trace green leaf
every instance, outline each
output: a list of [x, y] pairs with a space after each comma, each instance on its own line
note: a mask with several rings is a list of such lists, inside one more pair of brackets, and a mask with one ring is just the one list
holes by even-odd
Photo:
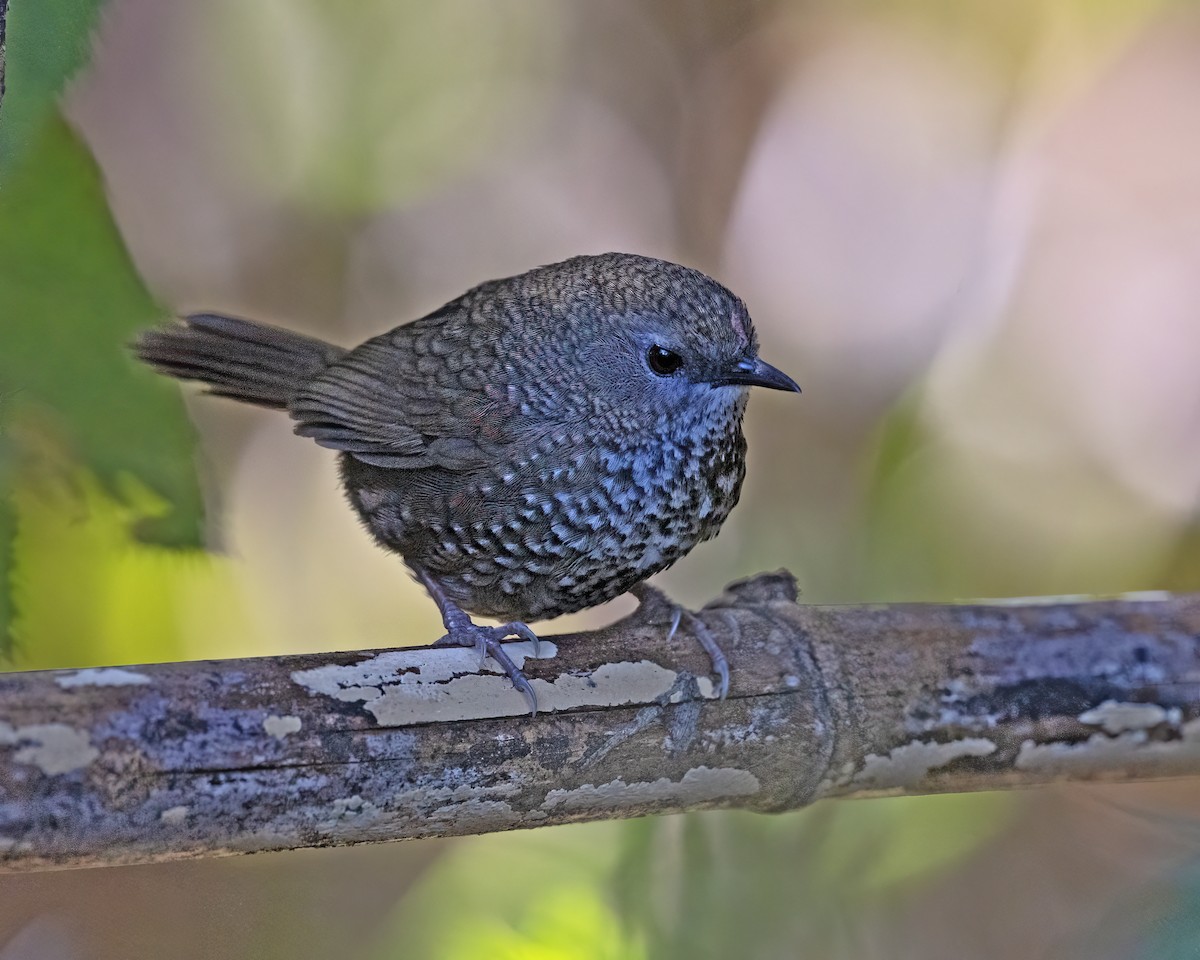
[[91, 32], [101, 5], [101, 0], [12, 0], [7, 10], [5, 94], [0, 115], [0, 184], [6, 183], [7, 178], [37, 141], [42, 129], [54, 120], [57, 114], [57, 100], [67, 81], [88, 58]]
[[[146, 541], [173, 546], [198, 546], [202, 539], [202, 502], [193, 460], [193, 434], [177, 390], [136, 365], [125, 346], [137, 331], [159, 321], [165, 313], [140, 281], [108, 210], [100, 174], [83, 144], [61, 118], [55, 115], [0, 194], [0, 388], [9, 408], [5, 419], [20, 423], [23, 431], [68, 452], [70, 459], [91, 469], [107, 491], [120, 495], [133, 483], [148, 489], [168, 505], [158, 516], [138, 516], [138, 535]], [[0, 614], [5, 610], [10, 585], [0, 581]], [[9, 550], [6, 537], [0, 555]]]

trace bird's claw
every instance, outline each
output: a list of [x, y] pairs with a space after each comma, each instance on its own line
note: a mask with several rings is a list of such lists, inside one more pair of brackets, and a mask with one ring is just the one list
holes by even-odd
[[460, 625], [435, 642], [434, 646], [473, 647], [478, 652], [480, 669], [489, 656], [493, 659], [527, 701], [532, 717], [537, 715], [537, 698], [529, 680], [504, 650], [502, 642], [513, 635], [532, 644], [535, 657], [539, 649], [539, 639], [525, 623], [514, 622], [494, 627], [482, 626], [471, 623]]
[[[675, 635], [684, 619], [699, 643], [709, 656], [717, 680], [714, 689], [719, 699], [726, 699], [730, 684], [730, 670], [727, 658], [703, 621], [692, 612], [670, 600], [663, 592], [645, 582], [635, 586], [631, 591], [639, 601], [639, 611], [644, 610], [650, 616], [665, 606], [672, 611], [672, 618], [666, 639], [668, 643]], [[730, 621], [732, 629], [737, 630], [736, 621]]]
[[718, 681], [714, 687], [718, 699], [724, 700], [727, 696], [730, 684], [730, 672], [727, 657], [712, 635], [705, 623], [693, 613], [680, 608], [681, 616], [687, 619], [691, 630], [704, 650], [709, 655], [714, 673], [717, 675]]
[[681, 622], [684, 611], [683, 606], [676, 606], [673, 617], [666, 639], [667, 643], [671, 641], [675, 635]]
[[[684, 616], [688, 617], [688, 624], [700, 645], [708, 655], [708, 659], [713, 661], [713, 671], [716, 675], [716, 697], [723, 701], [730, 691], [730, 661], [726, 658], [725, 653], [714, 639], [712, 634], [702, 620], [690, 611], [684, 611]], [[733, 629], [738, 629], [735, 623]]]
[[528, 625], [522, 622], [513, 621], [494, 628], [498, 640], [513, 636], [517, 637], [530, 643], [533, 648], [533, 654], [535, 658], [540, 657], [540, 639]]

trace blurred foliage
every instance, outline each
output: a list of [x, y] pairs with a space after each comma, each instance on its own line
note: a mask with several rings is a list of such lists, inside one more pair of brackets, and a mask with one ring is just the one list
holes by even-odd
[[448, 0], [432, 4], [414, 0], [366, 0], [355, 5], [355, 15], [318, 0], [263, 0], [250, 4], [226, 0], [217, 15], [204, 8], [202, 34], [220, 53], [223, 69], [213, 74], [208, 56], [197, 62], [205, 83], [222, 100], [228, 124], [212, 137], [214, 149], [233, 153], [232, 168], [253, 176], [257, 189], [333, 216], [355, 216], [413, 198], [448, 177], [467, 170], [484, 152], [510, 141], [526, 125], [535, 81], [553, 66], [538, 59], [555, 27], [557, 7], [546, 2], [503, 6], [484, 0]]
[[[1009, 77], [1015, 94], [1046, 81], [1048, 75], [1061, 75], [1089, 69], [1098, 59], [1127, 44], [1132, 36], [1166, 8], [1183, 5], [1190, 0], [1060, 0], [1052, 4], [1026, 0], [997, 4], [981, 0], [958, 2], [954, 0], [867, 0], [863, 7], [907, 30], [920, 25], [941, 35], [947, 43], [947, 50], [982, 58]], [[1052, 45], [1054, 56], [1046, 56], [1047, 45]]]
[[571, 885], [556, 887], [532, 897], [522, 917], [511, 923], [492, 916], [458, 926], [445, 938], [440, 955], [450, 960], [473, 960], [482, 956], [499, 960], [573, 960], [584, 956], [593, 960], [639, 960], [646, 955], [644, 951], [628, 942], [612, 909], [603, 901], [595, 884], [576, 883]]
[[922, 396], [918, 390], [896, 405], [881, 424], [873, 449], [868, 450], [866, 509], [863, 518], [866, 578], [872, 588], [871, 595], [880, 601], [952, 601], [984, 596], [1023, 595], [1054, 592], [1046, 588], [1022, 589], [1021, 574], [1034, 568], [1023, 564], [1012, 577], [1005, 568], [1013, 546], [1021, 553], [1021, 543], [1001, 545], [1005, 529], [964, 498], [939, 451], [937, 432], [929, 430], [923, 418]]
[[0, 190], [4, 189], [9, 174], [16, 168], [27, 152], [35, 146], [44, 128], [56, 120], [58, 98], [66, 82], [87, 59], [90, 47], [90, 34], [101, 5], [101, 0], [55, 0], [51, 2], [16, 2], [9, 6], [7, 17], [7, 39], [5, 57], [5, 95], [0, 115]]
[[621, 915], [656, 960], [698, 957], [784, 957], [847, 944], [847, 931], [900, 891], [911, 892], [919, 883], [953, 866], [1003, 829], [1013, 808], [1013, 799], [996, 794], [895, 798], [820, 805], [801, 812], [772, 818], [738, 812], [646, 819], [627, 824], [622, 841], [622, 855], [609, 885]]
[[[1139, 921], [1133, 928], [1146, 931], [1139, 948], [1131, 953], [1135, 960], [1194, 960], [1200, 953], [1200, 867], [1193, 866], [1177, 877], [1168, 889], [1156, 886], [1152, 903], [1142, 903], [1141, 915], [1131, 918]], [[1123, 939], [1130, 940], [1130, 910], [1121, 910], [1120, 921], [1110, 925], [1119, 928]], [[1188, 829], [1194, 829], [1194, 824], [1187, 824]]]
[[0, 395], [0, 651], [10, 648], [12, 609], [11, 573], [13, 567], [13, 539], [15, 535], [16, 523], [13, 506], [8, 494], [15, 474], [15, 453], [11, 439], [4, 430], [5, 416], [5, 398]]
[[884, 420], [866, 457], [868, 479], [863, 520], [864, 569], [871, 596], [880, 601], [957, 601], [988, 597], [1075, 595], [1109, 596], [1136, 590], [1197, 589], [1200, 541], [1189, 526], [1149, 505], [1091, 463], [1074, 461], [1025, 462], [976, 448], [964, 448], [947, 439], [918, 391], [896, 406]]
[[[1098, 956], [1118, 958], [1122, 960], [1192, 960], [1200, 955], [1200, 869], [1194, 859], [1191, 864], [1152, 879], [1131, 895], [1109, 905], [1101, 911], [1093, 930], [1075, 942], [1063, 945], [1057, 956], [1065, 960], [1087, 960]], [[1196, 820], [1192, 817], [1170, 817], [1175, 822], [1161, 824], [1184, 843], [1194, 844], [1196, 839]]]
[[[236, 585], [236, 571], [228, 559], [196, 550], [182, 550], [137, 541], [132, 534], [135, 525], [167, 515], [170, 505], [130, 475], [123, 475], [119, 497], [108, 492], [93, 473], [44, 452], [17, 480], [12, 499], [20, 522], [13, 547], [14, 665], [24, 670], [181, 660], [198, 655], [189, 638], [245, 634], [245, 620]], [[200, 654], [213, 654], [211, 643]]]
[[642, 960], [646, 951], [624, 934], [619, 917], [605, 897], [604, 889], [613, 869], [625, 824], [612, 822], [489, 835], [456, 841], [397, 909], [380, 938], [380, 946], [369, 955], [374, 959], [418, 957], [433, 960], [471, 960], [478, 957], [519, 960], [591, 958], [598, 960]]
[[[196, 547], [201, 541], [202, 505], [193, 455], [194, 439], [177, 390], [135, 367], [124, 347], [136, 331], [158, 321], [165, 313], [144, 288], [111, 219], [99, 174], [83, 145], [62, 119], [56, 116], [43, 127], [37, 142], [0, 192], [0, 316], [4, 317], [3, 348], [0, 352], [0, 393], [7, 398], [3, 412], [9, 436], [46, 436], [88, 467], [111, 493], [129, 490], [132, 477], [166, 500], [173, 509], [130, 515], [127, 519], [147, 542]], [[23, 464], [36, 441], [8, 454]], [[15, 33], [9, 48], [20, 50], [24, 41]], [[0, 584], [0, 593], [6, 593], [12, 570]], [[11, 558], [7, 545], [0, 552]]]
[[411, 956], [455, 960], [468, 957], [557, 958], [629, 958], [782, 957], [845, 942], [845, 931], [872, 908], [951, 867], [1006, 827], [1013, 802], [1002, 794], [899, 798], [824, 805], [776, 818], [732, 811], [554, 828], [461, 839], [399, 907], [373, 958]]

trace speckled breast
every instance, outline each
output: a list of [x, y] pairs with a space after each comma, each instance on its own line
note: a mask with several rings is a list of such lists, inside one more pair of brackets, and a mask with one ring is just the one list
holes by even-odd
[[745, 469], [745, 442], [737, 415], [684, 439], [644, 438], [639, 444], [608, 442], [584, 447], [552, 440], [525, 452], [520, 459], [467, 475], [437, 470], [379, 470], [345, 459], [342, 471], [350, 499], [377, 540], [435, 577], [452, 599], [470, 613], [503, 619], [540, 620], [583, 609], [612, 599], [681, 558], [698, 543], [714, 536], [738, 500]]

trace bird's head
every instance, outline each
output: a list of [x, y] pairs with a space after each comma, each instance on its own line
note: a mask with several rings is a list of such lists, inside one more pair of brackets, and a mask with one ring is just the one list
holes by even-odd
[[643, 426], [740, 414], [749, 386], [799, 392], [794, 380], [759, 357], [757, 338], [745, 304], [722, 285], [695, 269], [642, 256], [616, 253], [576, 258], [527, 273], [527, 291], [546, 325], [538, 342], [552, 346], [540, 362], [545, 382], [597, 414], [615, 414]]

